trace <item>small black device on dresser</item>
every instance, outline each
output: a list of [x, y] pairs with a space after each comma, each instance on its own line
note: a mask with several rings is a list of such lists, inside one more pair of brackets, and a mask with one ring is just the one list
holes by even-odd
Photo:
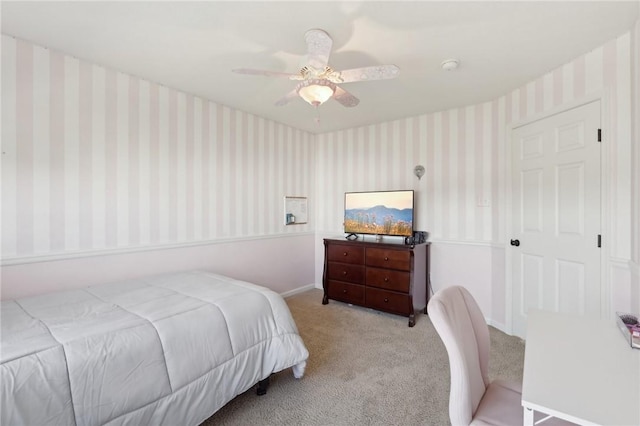
[[323, 278], [323, 304], [328, 304], [330, 299], [370, 308], [408, 317], [409, 328], [415, 326], [415, 311], [426, 313], [429, 293], [429, 255], [430, 243], [410, 244], [383, 242], [352, 241], [341, 239], [324, 239], [325, 255]]
[[428, 233], [424, 231], [414, 231], [412, 235], [405, 238], [405, 244], [409, 245], [420, 244], [426, 243], [427, 239]]

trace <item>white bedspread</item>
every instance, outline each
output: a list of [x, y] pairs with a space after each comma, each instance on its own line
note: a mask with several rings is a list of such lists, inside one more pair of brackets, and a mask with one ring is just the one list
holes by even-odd
[[197, 425], [229, 401], [272, 373], [291, 367], [296, 378], [302, 377], [308, 354], [287, 306], [281, 296], [266, 288], [214, 274], [197, 271], [146, 278], [2, 302], [1, 311], [0, 382], [1, 390], [0, 425], [93, 425], [110, 424]]

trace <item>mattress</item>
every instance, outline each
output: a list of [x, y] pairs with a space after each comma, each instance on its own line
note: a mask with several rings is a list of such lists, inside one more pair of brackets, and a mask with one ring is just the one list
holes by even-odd
[[197, 425], [239, 394], [276, 372], [289, 368], [297, 379], [303, 376], [308, 353], [288, 308], [282, 297], [269, 289], [227, 277], [202, 271], [192, 271], [132, 280], [1, 302], [0, 374], [1, 398], [0, 424], [5, 425], [25, 425], [66, 424], [70, 425], [135, 424]]

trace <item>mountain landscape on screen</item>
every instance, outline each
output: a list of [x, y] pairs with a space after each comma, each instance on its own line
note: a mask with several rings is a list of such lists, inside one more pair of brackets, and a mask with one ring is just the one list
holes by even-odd
[[357, 208], [345, 210], [345, 228], [348, 232], [357, 233], [393, 235], [411, 235], [412, 231], [413, 210], [409, 208], [404, 209], [390, 208], [383, 205], [377, 205], [369, 208]]

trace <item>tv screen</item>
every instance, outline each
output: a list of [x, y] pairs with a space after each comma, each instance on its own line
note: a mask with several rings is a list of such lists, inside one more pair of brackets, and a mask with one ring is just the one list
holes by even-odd
[[395, 191], [345, 192], [344, 225], [344, 232], [351, 234], [369, 234], [412, 237], [414, 214], [414, 190], [399, 190]]

